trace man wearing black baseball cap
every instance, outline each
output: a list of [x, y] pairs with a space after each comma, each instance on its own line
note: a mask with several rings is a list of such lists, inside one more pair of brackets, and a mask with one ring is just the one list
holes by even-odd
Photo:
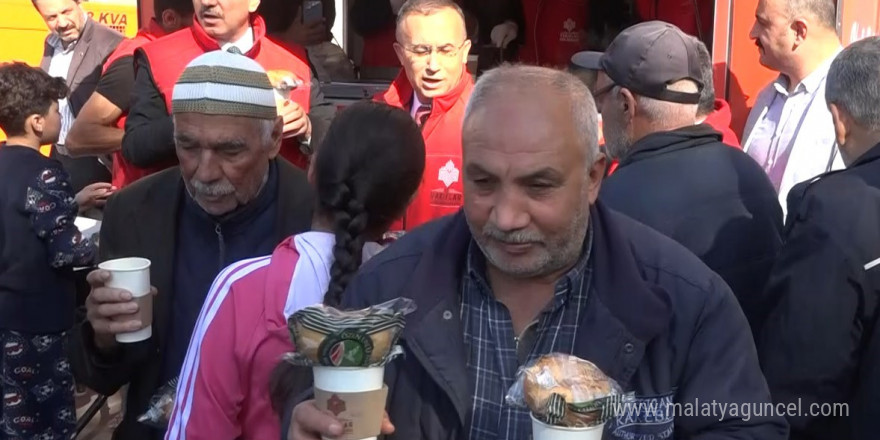
[[603, 118], [607, 154], [619, 160], [618, 168], [603, 184], [600, 198], [610, 206], [669, 236], [691, 250], [726, 281], [737, 296], [754, 333], [767, 310], [759, 296], [780, 245], [782, 217], [775, 190], [763, 170], [743, 152], [721, 143], [722, 135], [707, 124], [696, 124], [697, 105], [703, 85], [697, 42], [669, 23], [654, 21], [635, 25], [621, 32], [598, 61], [599, 77], [594, 95]]

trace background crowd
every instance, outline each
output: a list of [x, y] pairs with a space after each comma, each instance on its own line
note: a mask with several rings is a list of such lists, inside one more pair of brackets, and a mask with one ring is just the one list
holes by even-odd
[[[75, 386], [109, 396], [125, 388], [125, 411], [115, 439], [317, 439], [341, 434], [341, 424], [310, 401], [311, 373], [279, 361], [292, 347], [286, 323], [292, 312], [317, 303], [358, 309], [406, 295], [418, 305], [403, 335], [404, 358], [385, 369], [389, 390], [383, 434], [392, 439], [528, 439], [529, 413], [504, 401], [519, 367], [544, 354], [561, 351], [589, 359], [644, 404], [658, 406], [700, 401], [798, 404], [801, 414], [635, 416], [635, 423], [611, 419], [604, 438], [871, 439], [880, 428], [880, 277], [880, 36], [841, 47], [834, 0], [760, 0], [751, 33], [762, 64], [780, 74], [760, 92], [741, 137], [732, 130], [729, 105], [713, 93], [711, 4], [667, 1], [355, 0], [352, 5], [353, 27], [365, 40], [358, 76], [394, 74], [387, 90], [341, 110], [325, 99], [321, 75], [342, 70], [327, 53], [336, 11], [324, 1], [321, 16], [308, 19], [303, 2], [224, 0], [155, 0], [155, 17], [131, 40], [89, 19], [76, 0], [32, 0], [50, 31], [41, 65], [0, 64], [0, 127], [9, 138], [0, 147], [0, 387], [0, 437], [17, 440], [72, 438], [76, 433]], [[116, 336], [145, 327], [132, 292], [107, 286], [112, 274], [96, 264], [125, 256], [150, 259], [152, 336], [142, 342], [119, 343]], [[166, 429], [137, 421], [163, 386], [177, 383], [177, 400]], [[102, 220], [99, 235], [87, 236], [74, 223], [79, 216]], [[848, 414], [809, 414], [814, 405], [847, 404]], [[472, 54], [480, 56], [476, 71], [467, 66]]]

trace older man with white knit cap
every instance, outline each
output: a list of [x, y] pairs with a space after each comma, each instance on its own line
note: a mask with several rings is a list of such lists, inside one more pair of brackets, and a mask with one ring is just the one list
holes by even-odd
[[180, 166], [143, 179], [117, 193], [106, 205], [100, 244], [100, 260], [137, 255], [151, 260], [151, 281], [156, 291], [153, 303], [152, 338], [136, 344], [117, 344], [114, 334], [141, 329], [143, 325], [130, 317], [138, 309], [129, 292], [104, 286], [111, 274], [98, 269], [88, 276], [92, 289], [87, 302], [88, 320], [80, 329], [74, 364], [82, 382], [105, 395], [115, 393], [122, 385], [129, 383], [125, 417], [113, 438], [140, 440], [162, 438], [162, 431], [137, 422], [155, 392], [179, 373], [190, 337], [205, 296], [219, 271], [234, 262], [270, 253], [283, 238], [310, 228], [313, 200], [305, 174], [286, 161], [277, 159], [282, 136], [282, 120], [277, 115], [274, 90], [265, 70], [253, 59], [223, 51], [204, 53], [189, 64], [173, 88], [172, 109], [176, 150]]

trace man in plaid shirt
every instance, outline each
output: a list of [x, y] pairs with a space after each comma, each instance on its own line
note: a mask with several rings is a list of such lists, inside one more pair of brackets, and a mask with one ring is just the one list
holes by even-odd
[[[533, 358], [553, 352], [569, 353], [594, 363], [634, 397], [644, 411], [625, 414], [606, 422], [604, 439], [785, 439], [789, 430], [783, 418], [770, 415], [743, 417], [732, 414], [674, 414], [671, 405], [706, 402], [759, 405], [771, 402], [746, 319], [727, 285], [686, 249], [653, 230], [607, 208], [596, 200], [607, 160], [598, 148], [596, 107], [588, 89], [570, 74], [538, 67], [515, 66], [490, 70], [476, 83], [463, 126], [464, 211], [412, 231], [362, 267], [343, 298], [344, 307], [361, 308], [401, 296], [413, 298], [419, 308], [408, 319], [401, 343], [406, 355], [386, 366], [385, 380], [389, 390], [383, 433], [387, 439], [458, 440], [529, 440], [532, 434], [528, 411], [510, 406], [504, 400], [519, 368]], [[341, 424], [310, 401], [297, 405], [294, 397], [286, 411], [288, 439], [318, 439], [342, 434]]]

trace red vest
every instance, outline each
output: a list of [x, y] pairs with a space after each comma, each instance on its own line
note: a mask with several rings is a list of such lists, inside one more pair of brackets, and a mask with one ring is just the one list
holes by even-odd
[[[145, 29], [141, 29], [134, 38], [123, 40], [108, 58], [103, 67], [103, 74], [118, 59], [133, 55], [136, 49], [165, 35], [164, 31], [153, 18]], [[147, 175], [160, 171], [168, 166], [146, 168], [145, 169], [137, 167], [127, 162], [120, 151], [115, 151], [113, 155], [112, 184], [120, 189]], [[117, 127], [124, 130], [125, 122], [128, 113], [126, 110], [116, 123]], [[133, 83], [134, 78], [130, 78]]]
[[[198, 22], [194, 21], [190, 28], [180, 30], [154, 42], [144, 45], [141, 49], [148, 59], [155, 84], [165, 100], [167, 109], [171, 109], [171, 100], [174, 85], [188, 63], [203, 53], [220, 50], [220, 45], [205, 32]], [[265, 21], [260, 17], [254, 14], [251, 25], [254, 35], [254, 45], [245, 55], [257, 61], [267, 72], [276, 71], [283, 71], [283, 76], [294, 76], [303, 83], [291, 92], [291, 100], [297, 103], [307, 111], [310, 107], [310, 91], [311, 71], [307, 62], [268, 39], [265, 34]], [[301, 152], [297, 139], [285, 139], [282, 143], [281, 156], [303, 169], [308, 168], [308, 157]]]
[[[393, 225], [391, 230], [410, 230], [428, 221], [459, 211], [463, 201], [461, 133], [466, 104], [473, 89], [473, 79], [469, 73], [464, 72], [459, 84], [447, 94], [433, 99], [432, 112], [424, 124], [422, 130], [426, 146], [426, 164], [422, 182], [413, 201], [407, 209], [404, 218]], [[411, 109], [413, 97], [413, 89], [403, 71], [401, 72], [385, 93], [374, 96], [374, 100], [407, 110]]]
[[525, 17], [524, 43], [519, 50], [519, 60], [524, 63], [552, 67], [563, 68], [569, 65], [571, 56], [582, 49], [581, 40], [581, 33], [587, 28], [588, 12], [587, 0], [522, 0], [523, 9]]

